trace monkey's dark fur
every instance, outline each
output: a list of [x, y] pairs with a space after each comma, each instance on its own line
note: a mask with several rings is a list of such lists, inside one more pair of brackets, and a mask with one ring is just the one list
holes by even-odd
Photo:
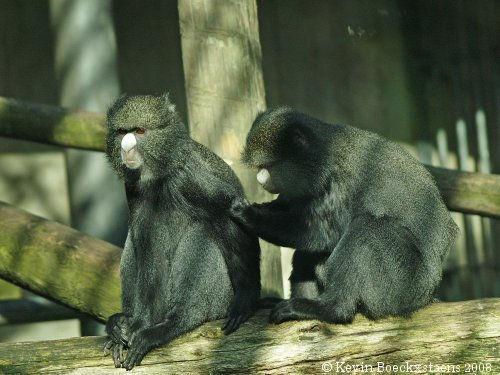
[[[257, 305], [260, 292], [259, 258], [260, 250], [257, 237], [249, 235], [230, 217], [229, 210], [232, 200], [243, 197], [243, 190], [236, 176], [226, 163], [206, 148], [191, 139], [174, 106], [166, 96], [150, 96], [122, 97], [113, 104], [107, 114], [106, 154], [114, 170], [124, 178], [129, 209], [129, 231], [121, 260], [122, 306], [123, 312], [110, 318], [106, 327], [110, 339], [105, 348], [111, 352], [116, 366], [129, 369], [138, 364], [147, 352], [208, 321], [229, 316], [224, 328], [226, 333], [233, 331], [253, 313]], [[128, 168], [120, 156], [125, 133], [132, 133], [137, 141], [136, 159], [141, 165], [137, 168]]]
[[288, 320], [313, 319], [339, 323], [350, 323], [357, 311], [372, 319], [390, 315], [407, 315], [430, 303], [441, 278], [444, 258], [459, 232], [453, 221], [429, 172], [401, 147], [375, 134], [348, 126], [328, 124], [286, 107], [265, 111], [256, 118], [248, 135], [242, 159], [249, 167], [266, 168], [270, 176], [264, 185], [265, 190], [280, 194], [276, 200], [268, 203], [248, 205], [246, 201], [238, 199], [233, 203], [232, 210], [234, 217], [249, 230], [264, 239], [278, 245], [296, 248], [291, 277], [292, 299], [280, 302], [271, 312], [270, 321], [278, 323]]

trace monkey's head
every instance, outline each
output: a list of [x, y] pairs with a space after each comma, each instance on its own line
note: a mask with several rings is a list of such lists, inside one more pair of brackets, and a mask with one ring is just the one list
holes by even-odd
[[107, 127], [106, 148], [106, 154], [110, 162], [119, 175], [123, 175], [126, 169], [148, 171], [154, 174], [160, 168], [164, 165], [169, 153], [178, 142], [187, 137], [187, 130], [180, 119], [179, 115], [167, 94], [160, 96], [145, 95], [141, 96], [122, 96], [113, 103], [107, 113], [106, 123]]
[[272, 193], [278, 193], [290, 198], [299, 198], [314, 195], [322, 185], [323, 173], [321, 158], [326, 143], [321, 141], [316, 127], [321, 125], [320, 121], [287, 107], [278, 107], [259, 114], [252, 125], [247, 137], [245, 147], [242, 154], [242, 162], [248, 166], [257, 170], [257, 179], [264, 189]]

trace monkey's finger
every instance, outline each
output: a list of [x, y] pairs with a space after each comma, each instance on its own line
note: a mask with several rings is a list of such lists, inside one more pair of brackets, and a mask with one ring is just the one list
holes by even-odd
[[120, 358], [120, 354], [122, 346], [118, 344], [116, 344], [113, 349], [113, 358], [114, 364], [116, 368], [120, 368], [121, 366]]
[[224, 323], [221, 329], [224, 331], [225, 331], [231, 321], [231, 318], [227, 318]]
[[223, 324], [222, 330], [223, 330], [225, 334], [226, 332], [234, 323], [234, 320], [237, 318], [233, 315], [230, 315], [226, 320], [224, 326]]
[[119, 360], [122, 365], [125, 360], [126, 356], [126, 352], [123, 347], [122, 347], [120, 351], [120, 356]]
[[125, 338], [125, 336], [121, 328], [117, 326], [114, 326], [109, 333], [109, 336], [116, 344], [120, 344], [126, 347], [128, 346], [128, 342]]
[[109, 355], [114, 344], [114, 341], [112, 340], [110, 340], [106, 342], [104, 348], [104, 356], [105, 356]]
[[228, 335], [233, 332], [241, 325], [243, 318], [244, 317], [240, 315], [232, 319], [224, 330], [224, 334], [227, 335]]
[[121, 329], [119, 327], [115, 326], [113, 329], [112, 336], [115, 341], [115, 342], [120, 343], [125, 346], [126, 346], [129, 344], [124, 340]]
[[124, 362], [123, 365], [124, 368], [128, 371], [129, 371], [136, 365], [137, 365], [140, 360], [140, 354], [136, 351], [129, 351], [127, 357]]

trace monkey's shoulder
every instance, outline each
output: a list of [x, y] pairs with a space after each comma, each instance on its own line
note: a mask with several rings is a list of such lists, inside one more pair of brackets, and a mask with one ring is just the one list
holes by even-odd
[[212, 177], [224, 180], [228, 184], [232, 185], [239, 190], [243, 190], [241, 184], [235, 173], [226, 161], [200, 143], [193, 141], [192, 146], [194, 160], [192, 161], [197, 164], [197, 167], [212, 175]]

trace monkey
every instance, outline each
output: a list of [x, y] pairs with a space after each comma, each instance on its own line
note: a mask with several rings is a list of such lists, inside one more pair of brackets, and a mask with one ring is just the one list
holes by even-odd
[[105, 346], [105, 354], [111, 353], [115, 366], [131, 370], [151, 349], [165, 344], [205, 322], [228, 316], [223, 328], [225, 335], [233, 332], [255, 312], [260, 294], [260, 278], [259, 267], [260, 247], [257, 237], [246, 232], [230, 216], [231, 202], [238, 198], [244, 199], [243, 189], [233, 170], [209, 149], [190, 138], [189, 134], [168, 94], [160, 95], [124, 96], [116, 100], [108, 110], [106, 118], [106, 156], [112, 168], [124, 181], [129, 213], [129, 228], [120, 263], [122, 312], [109, 317], [105, 327], [109, 338]]
[[280, 302], [270, 311], [269, 321], [276, 324], [291, 320], [317, 319], [327, 323], [350, 324], [357, 312], [373, 320], [386, 316], [406, 316], [432, 302], [434, 293], [441, 280], [444, 260], [459, 231], [451, 216], [430, 173], [402, 147], [374, 133], [346, 125], [327, 123], [288, 107], [276, 107], [259, 114], [251, 126], [242, 154], [242, 162], [258, 171], [257, 179], [264, 189], [279, 196], [274, 200], [259, 204], [251, 204], [239, 197], [232, 202], [231, 214], [246, 230], [276, 245], [295, 248], [290, 278], [291, 286], [291, 298]]

